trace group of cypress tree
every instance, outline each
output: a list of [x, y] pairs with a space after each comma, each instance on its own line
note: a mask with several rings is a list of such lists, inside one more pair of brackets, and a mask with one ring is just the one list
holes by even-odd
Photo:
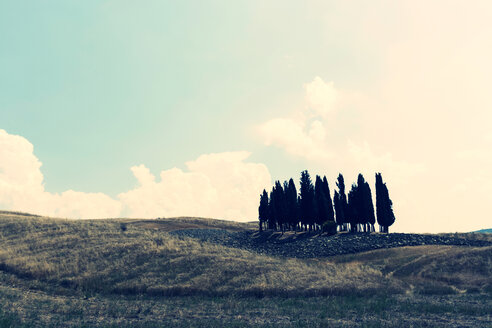
[[[308, 231], [319, 230], [326, 227], [334, 227], [334, 233], [338, 225], [338, 231], [355, 231], [374, 232], [376, 219], [370, 186], [365, 180], [362, 174], [358, 175], [357, 183], [352, 184], [350, 191], [346, 194], [343, 174], [338, 175], [336, 185], [338, 189], [334, 193], [333, 202], [332, 200], [326, 175], [322, 178], [317, 175], [314, 185], [307, 170], [301, 172], [299, 194], [292, 178], [282, 184], [277, 180], [270, 193], [264, 190], [260, 196], [259, 215], [259, 226], [260, 232], [264, 229], [279, 230]], [[380, 232], [389, 232], [389, 228], [395, 221], [392, 205], [386, 185], [382, 179], [381, 173], [376, 173], [376, 207], [377, 221], [380, 227]]]

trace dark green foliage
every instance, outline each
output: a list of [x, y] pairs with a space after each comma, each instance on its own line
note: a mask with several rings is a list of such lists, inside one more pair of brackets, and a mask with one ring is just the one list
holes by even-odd
[[262, 195], [261, 193], [260, 198], [260, 203], [258, 211], [259, 211], [259, 230], [262, 231], [263, 229], [263, 224], [268, 221], [269, 213], [269, 203], [268, 194], [264, 188]]
[[333, 235], [337, 233], [337, 224], [334, 222], [336, 221], [330, 220], [332, 221], [327, 221], [323, 223], [322, 228], [322, 232], [326, 233], [330, 235]]
[[348, 194], [348, 201], [347, 222], [350, 223], [350, 228], [352, 232], [358, 232], [357, 225], [359, 222], [359, 202], [360, 204], [359, 197], [360, 199], [358, 189], [356, 184], [355, 183], [353, 183], [351, 189]]
[[338, 192], [339, 191], [335, 191], [333, 200], [335, 213], [336, 213], [336, 222], [339, 227], [341, 232], [343, 229], [343, 223], [339, 221], [342, 219], [343, 219], [343, 212], [341, 208], [340, 202], [341, 202], [340, 196]]
[[274, 188], [272, 188], [272, 190], [270, 193], [268, 211], [268, 228], [271, 229], [276, 229], [276, 223], [275, 219], [276, 217], [274, 199]]
[[374, 210], [371, 191], [369, 185], [365, 180], [362, 174], [358, 174], [357, 184], [353, 184], [348, 196], [349, 200], [348, 222], [351, 224], [351, 231], [355, 232], [361, 229], [366, 232], [369, 231], [373, 231], [373, 225], [375, 221]]
[[287, 220], [289, 224], [291, 229], [296, 230], [299, 220], [299, 210], [297, 190], [294, 182], [292, 178], [288, 182], [287, 188], [285, 188], [285, 195], [287, 210]]
[[322, 189], [326, 198], [327, 204], [328, 205], [327, 218], [328, 221], [335, 221], [333, 203], [331, 197], [329, 186], [326, 176], [324, 176], [323, 179]]
[[374, 208], [372, 200], [372, 196], [370, 186], [365, 180], [362, 174], [359, 174], [358, 179], [357, 185], [359, 196], [358, 210], [359, 216], [359, 224], [363, 224], [364, 231], [373, 230], [373, 226], [375, 222]]
[[372, 195], [370, 187], [367, 181], [364, 185], [364, 206], [367, 224], [368, 224], [371, 231], [374, 231], [375, 217], [374, 207], [372, 199]]
[[307, 170], [301, 172], [300, 185], [300, 215], [301, 223], [311, 231], [313, 226], [315, 222], [316, 214], [315, 193], [313, 184], [309, 174]]
[[316, 211], [316, 215], [315, 222], [316, 224], [321, 226], [323, 223], [327, 221], [328, 211], [328, 205], [326, 197], [322, 188], [322, 181], [319, 175], [316, 176], [315, 185], [315, 195]]
[[[367, 232], [373, 232], [376, 219], [370, 186], [361, 173], [357, 176], [357, 183], [352, 184], [351, 189], [346, 196], [344, 177], [342, 173], [338, 175], [336, 185], [339, 190], [335, 191], [333, 201], [331, 195], [327, 178], [317, 175], [314, 186], [308, 170], [301, 171], [299, 194], [292, 178], [282, 183], [276, 181], [269, 196], [265, 189], [260, 197], [259, 215], [260, 231], [265, 227], [275, 230], [298, 230], [300, 222], [301, 229], [312, 231], [322, 229], [325, 222], [332, 221], [336, 221], [340, 231], [346, 231], [349, 225], [352, 232], [362, 231]], [[382, 181], [381, 176], [376, 174], [376, 193], [379, 197], [378, 222], [384, 232], [394, 221], [394, 217], [386, 186]]]
[[346, 218], [348, 211], [347, 197], [345, 193], [345, 187], [343, 175], [339, 174], [336, 184], [339, 190], [335, 192], [334, 201], [335, 210], [336, 214], [336, 221], [339, 226], [341, 231], [346, 230], [346, 226], [347, 220]]
[[269, 227], [275, 229], [279, 228], [283, 230], [286, 222], [287, 211], [286, 206], [286, 200], [284, 190], [280, 182], [281, 181], [276, 181], [271, 193], [270, 194], [270, 201], [269, 205], [271, 218], [272, 223], [269, 222]]
[[325, 176], [322, 180], [320, 176], [316, 176], [315, 189], [315, 200], [317, 212], [316, 213], [316, 224], [322, 227], [324, 223], [328, 221], [334, 221], [334, 216], [333, 205], [330, 194], [327, 180]]
[[376, 203], [377, 221], [381, 228], [382, 232], [389, 233], [389, 228], [395, 221], [395, 216], [393, 212], [391, 199], [389, 197], [389, 193], [386, 185], [382, 179], [381, 173], [376, 173]]

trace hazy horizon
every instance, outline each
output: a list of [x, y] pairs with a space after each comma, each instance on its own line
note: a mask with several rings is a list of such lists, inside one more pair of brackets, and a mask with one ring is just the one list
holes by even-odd
[[256, 221], [261, 190], [270, 189], [274, 181], [293, 178], [298, 187], [300, 172], [306, 168], [313, 177], [326, 175], [333, 195], [337, 174], [343, 173], [348, 188], [362, 172], [374, 192], [374, 173], [381, 172], [394, 204], [396, 221], [390, 232], [468, 232], [492, 227], [487, 205], [492, 201], [492, 101], [488, 88], [492, 83], [492, 38], [492, 3], [483, 0], [467, 3], [460, 1], [350, 1], [236, 1], [181, 1], [177, 3], [116, 1], [71, 3], [59, 0], [31, 3], [8, 1], [0, 5], [0, 209], [59, 217], [83, 218], [196, 216], [242, 221]]

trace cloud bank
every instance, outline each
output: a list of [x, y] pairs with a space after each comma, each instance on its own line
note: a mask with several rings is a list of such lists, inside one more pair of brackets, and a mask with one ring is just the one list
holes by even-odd
[[[336, 89], [333, 81], [327, 82], [316, 76], [313, 81], [304, 85], [305, 95], [305, 108], [294, 109], [288, 116], [273, 118], [259, 125], [257, 130], [265, 145], [277, 147], [296, 157], [300, 157], [318, 166], [338, 166], [336, 170], [348, 172], [354, 175], [361, 170], [372, 173], [381, 171], [394, 181], [403, 182], [425, 169], [422, 163], [397, 159], [389, 152], [377, 153], [373, 150], [368, 141], [360, 133], [360, 129], [351, 129], [351, 124], [359, 118], [351, 118], [352, 122], [341, 122], [341, 112], [360, 101], [353, 93]], [[359, 142], [353, 141], [354, 136], [358, 138]], [[345, 128], [341, 130], [337, 126]]]
[[408, 188], [409, 183], [426, 171], [425, 165], [414, 158], [398, 158], [386, 147], [379, 146], [392, 137], [383, 128], [379, 131], [377, 139], [372, 138], [378, 147], [373, 146], [368, 140], [372, 135], [366, 132], [371, 121], [365, 121], [365, 114], [363, 110], [369, 104], [367, 97], [350, 91], [336, 89], [334, 82], [326, 82], [319, 77], [315, 77], [312, 81], [304, 85], [305, 97], [305, 105], [301, 108], [294, 108], [285, 117], [275, 117], [262, 123], [257, 126], [257, 132], [265, 145], [279, 148], [294, 157], [305, 160], [312, 174], [326, 174], [332, 182], [330, 186], [334, 187], [334, 179], [340, 171], [344, 175], [348, 186], [356, 179], [358, 173], [362, 173], [374, 187], [374, 172], [382, 172], [384, 179], [389, 183], [390, 195], [395, 201], [395, 212], [398, 218], [401, 212], [403, 217], [395, 224], [393, 231], [398, 231], [400, 221], [409, 223], [401, 229], [408, 231], [415, 228], [408, 217], [412, 210], [413, 203], [409, 198], [411, 192]]
[[156, 180], [146, 167], [142, 165], [130, 168], [139, 182], [139, 186], [118, 196], [124, 206], [123, 216], [137, 217], [176, 216], [188, 215], [230, 219], [245, 219], [254, 220], [257, 216], [257, 204], [259, 195], [263, 189], [271, 184], [270, 174], [266, 166], [262, 164], [244, 162], [251, 154], [245, 151], [201, 155], [196, 160], [185, 163], [187, 172], [176, 168], [165, 170], [160, 173], [160, 182]]
[[241, 220], [256, 220], [256, 204], [261, 190], [271, 184], [270, 172], [264, 164], [244, 162], [251, 154], [245, 151], [210, 154], [202, 155], [195, 160], [186, 163], [187, 171], [176, 168], [162, 170], [159, 182], [144, 165], [134, 166], [131, 170], [138, 183], [134, 189], [121, 193], [114, 199], [102, 193], [88, 193], [69, 190], [59, 193], [50, 193], [45, 190], [43, 182], [44, 178], [40, 169], [42, 164], [35, 155], [33, 146], [25, 137], [9, 134], [4, 130], [0, 130], [0, 209], [16, 210], [57, 217], [78, 218], [102, 218], [126, 216], [142, 218], [180, 216], [197, 216]]

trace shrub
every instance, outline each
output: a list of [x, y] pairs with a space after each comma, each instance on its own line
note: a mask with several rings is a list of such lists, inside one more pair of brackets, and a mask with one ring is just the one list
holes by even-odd
[[323, 233], [327, 233], [329, 235], [333, 235], [337, 233], [337, 225], [335, 221], [332, 221], [330, 220], [323, 223], [322, 227], [322, 231]]

